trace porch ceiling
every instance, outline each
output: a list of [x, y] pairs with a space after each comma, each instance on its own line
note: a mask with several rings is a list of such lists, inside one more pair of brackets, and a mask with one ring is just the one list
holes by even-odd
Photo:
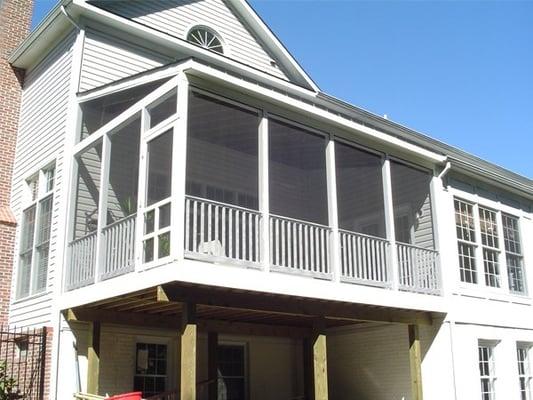
[[180, 282], [173, 282], [82, 306], [66, 311], [67, 320], [90, 321], [151, 327], [180, 330], [182, 306], [185, 302], [195, 303], [197, 307], [197, 321], [200, 329], [229, 333], [254, 334], [269, 336], [305, 336], [310, 334], [317, 321], [329, 328], [333, 328], [367, 322], [387, 322], [392, 323], [431, 324], [432, 318], [430, 313], [419, 311], [321, 300], [209, 286], [193, 285]]

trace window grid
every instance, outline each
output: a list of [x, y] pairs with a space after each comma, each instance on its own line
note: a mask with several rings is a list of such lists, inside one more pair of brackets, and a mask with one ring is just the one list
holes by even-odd
[[509, 286], [510, 291], [521, 294], [525, 294], [525, 279], [523, 267], [523, 256], [521, 250], [521, 241], [519, 229], [519, 222], [518, 218], [507, 214], [502, 214], [502, 221], [507, 267]]
[[456, 199], [454, 199], [456, 228], [458, 243], [458, 248], [460, 271], [460, 277], [462, 282], [472, 283], [476, 284], [478, 280], [477, 275], [476, 261], [475, 257], [476, 245], [475, 241], [476, 239], [473, 206], [472, 204]]
[[53, 192], [55, 180], [55, 167], [51, 166], [42, 170], [31, 178], [26, 180], [29, 202], [23, 212], [20, 239], [19, 259], [17, 273], [17, 291], [15, 296], [19, 299], [41, 292], [46, 289], [50, 235], [51, 231], [51, 222], [53, 207]]
[[532, 377], [530, 360], [529, 355], [530, 346], [522, 346], [517, 346], [517, 360], [518, 366], [519, 378], [520, 400], [532, 400], [531, 391], [531, 385]]
[[494, 346], [486, 344], [479, 344], [478, 347], [481, 390], [481, 400], [496, 400], [496, 394], [495, 390], [497, 377], [496, 379], [494, 352]]
[[499, 288], [501, 287], [499, 260], [499, 243], [497, 217], [497, 213], [482, 207], [479, 207], [479, 216], [481, 236], [481, 240], [483, 248], [483, 257], [485, 280], [486, 287], [487, 286]]
[[163, 344], [143, 343], [137, 343], [136, 350], [136, 369], [134, 379], [134, 390], [142, 392], [144, 397], [150, 397], [161, 393], [166, 390], [167, 372], [167, 345]]

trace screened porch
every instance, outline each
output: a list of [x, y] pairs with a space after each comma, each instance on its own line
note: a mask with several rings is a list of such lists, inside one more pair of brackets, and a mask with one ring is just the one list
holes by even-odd
[[65, 289], [70, 290], [138, 270], [149, 269], [185, 258], [277, 273], [290, 273], [312, 278], [432, 294], [440, 294], [440, 280], [431, 201], [432, 171], [340, 138], [330, 132], [321, 131], [270, 112], [266, 107], [249, 106], [205, 91], [188, 84], [186, 76], [180, 76], [145, 84], [80, 102], [82, 115], [78, 141], [74, 148], [75, 166], [69, 227], [68, 257]]

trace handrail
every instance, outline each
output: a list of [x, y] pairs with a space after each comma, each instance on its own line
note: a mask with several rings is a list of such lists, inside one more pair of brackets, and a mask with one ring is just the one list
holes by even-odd
[[115, 221], [110, 224], [105, 226], [105, 227], [101, 230], [106, 231], [119, 224], [127, 220], [135, 218], [137, 214], [135, 213], [134, 213]]
[[396, 243], [397, 245], [415, 249], [417, 250], [421, 250], [431, 252], [437, 254], [438, 254], [438, 251], [434, 249], [427, 248], [411, 244], [397, 241]]
[[317, 223], [309, 221], [302, 220], [284, 216], [276, 215], [278, 214], [271, 214], [273, 213], [269, 214], [270, 217], [282, 220], [299, 223], [301, 224], [313, 226], [329, 230], [333, 229], [330, 226]]
[[372, 235], [362, 233], [348, 230], [344, 229], [339, 229], [339, 232], [342, 233], [364, 237], [375, 240], [383, 242], [391, 242], [386, 238], [380, 237]]
[[71, 246], [81, 241], [97, 234], [97, 231], [95, 230], [79, 238], [75, 239], [70, 242], [69, 241], [69, 246]]
[[255, 214], [262, 214], [257, 210], [231, 204], [208, 199], [195, 196], [187, 195], [184, 197], [187, 199], [198, 201], [205, 203], [208, 203], [221, 206], [228, 208], [236, 209], [248, 212]]

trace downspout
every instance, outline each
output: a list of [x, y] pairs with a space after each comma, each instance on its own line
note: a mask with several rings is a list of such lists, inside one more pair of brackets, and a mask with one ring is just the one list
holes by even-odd
[[451, 167], [451, 162], [449, 161], [447, 161], [445, 167], [438, 176], [438, 180], [439, 178], [442, 182], [444, 188], [447, 189], [447, 185], [445, 184], [444, 179], [448, 172], [450, 171]]
[[70, 23], [80, 31], [82, 30], [80, 26], [77, 23], [68, 13], [64, 5], [61, 5], [60, 9], [61, 11]]

